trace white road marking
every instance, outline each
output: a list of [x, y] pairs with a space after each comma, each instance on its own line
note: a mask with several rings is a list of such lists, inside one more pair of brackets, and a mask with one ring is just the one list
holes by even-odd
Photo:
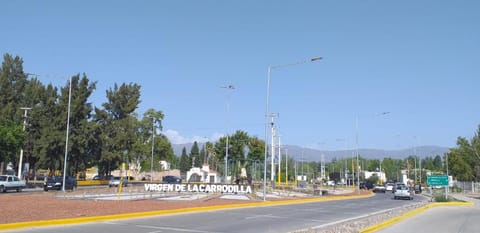
[[117, 222], [104, 222], [105, 224], [118, 225], [128, 225], [140, 228], [153, 229], [157, 231], [151, 231], [147, 233], [158, 233], [163, 232], [163, 230], [171, 231], [186, 232], [205, 233], [221, 233], [223, 232], [218, 232], [206, 231], [191, 229], [182, 228], [168, 227], [157, 226], [147, 225], [142, 225], [128, 224]]

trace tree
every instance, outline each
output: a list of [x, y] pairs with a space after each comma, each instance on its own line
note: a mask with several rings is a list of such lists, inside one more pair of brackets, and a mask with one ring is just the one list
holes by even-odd
[[148, 109], [144, 114], [143, 119], [137, 123], [136, 138], [133, 149], [133, 160], [139, 163], [141, 162], [142, 171], [150, 171], [151, 166], [152, 140], [154, 141], [153, 152], [153, 169], [157, 171], [161, 170], [159, 161], [164, 160], [171, 164], [176, 164], [176, 157], [173, 152], [173, 147], [167, 138], [163, 135], [159, 135], [158, 130], [163, 130], [162, 123], [164, 116], [163, 112], [152, 109]]
[[200, 151], [198, 145], [199, 144], [195, 141], [192, 146], [190, 152], [190, 161], [192, 162], [192, 166], [195, 167], [201, 167], [203, 160], [203, 159], [200, 155]]
[[15, 152], [19, 150], [22, 147], [25, 136], [25, 134], [20, 125], [14, 123], [14, 122], [3, 119], [0, 122], [0, 161], [14, 161], [16, 154]]
[[441, 171], [443, 167], [443, 164], [442, 159], [440, 155], [436, 155], [432, 162], [433, 164], [432, 170], [439, 171]]
[[387, 180], [392, 181], [399, 181], [400, 177], [400, 170], [402, 169], [403, 163], [400, 159], [385, 158], [383, 159], [382, 168], [386, 175]]
[[17, 145], [17, 143], [24, 143], [25, 139], [24, 134], [16, 131], [17, 127], [16, 125], [22, 125], [23, 120], [21, 107], [27, 107], [24, 105], [26, 99], [24, 93], [25, 88], [28, 82], [27, 76], [23, 71], [23, 62], [22, 58], [8, 54], [4, 54], [2, 65], [0, 68], [0, 120], [3, 133], [8, 138], [1, 139], [3, 142], [2, 152], [0, 152], [0, 172], [6, 164], [5, 162], [14, 162], [16, 166], [15, 155], [23, 145]]
[[379, 180], [379, 177], [374, 173], [373, 175], [366, 179], [366, 183], [367, 182], [371, 184], [377, 184]]
[[31, 118], [34, 126], [29, 128], [29, 133], [33, 134], [35, 138], [33, 149], [33, 153], [36, 157], [38, 166], [48, 169], [52, 172], [59, 171], [63, 167], [65, 144], [66, 120], [67, 112], [66, 108], [61, 109], [58, 103], [59, 96], [56, 89], [50, 83], [42, 94], [40, 103], [38, 108], [33, 109]]
[[13, 57], [13, 56], [9, 54], [4, 54], [2, 65], [0, 69], [0, 118], [6, 119], [21, 123], [22, 119], [23, 110], [19, 109], [22, 107], [26, 107], [24, 105], [26, 101], [24, 93], [26, 86], [28, 82], [27, 77], [23, 70], [23, 59], [18, 56]]
[[95, 109], [95, 121], [100, 130], [101, 150], [99, 152], [99, 169], [103, 174], [108, 174], [113, 170], [119, 167], [121, 162], [129, 162], [132, 157], [133, 148], [135, 143], [136, 129], [136, 116], [134, 112], [140, 102], [140, 86], [136, 84], [123, 84], [119, 87], [116, 83], [113, 89], [107, 90], [107, 102], [103, 104], [104, 109]]
[[[71, 92], [70, 123], [68, 163], [67, 170], [69, 175], [73, 175], [85, 170], [91, 166], [91, 163], [94, 159], [94, 155], [96, 143], [96, 139], [92, 136], [96, 126], [91, 121], [92, 115], [92, 103], [88, 102], [88, 100], [96, 87], [96, 82], [91, 83], [84, 73], [81, 78], [79, 74], [78, 74], [71, 78]], [[60, 107], [63, 109], [68, 109], [69, 85], [62, 88], [62, 95], [60, 99]], [[66, 120], [67, 115], [63, 114]]]
[[180, 156], [179, 168], [182, 173], [186, 173], [189, 170], [191, 166], [191, 162], [189, 156], [187, 154], [186, 149], [187, 148], [183, 147], [181, 157]]
[[[240, 174], [242, 168], [244, 168], [248, 171], [250, 171], [249, 166], [253, 165], [256, 162], [263, 162], [264, 154], [264, 142], [256, 137], [251, 137], [244, 131], [239, 130], [229, 137], [229, 155], [228, 160], [231, 167], [230, 169], [234, 177], [238, 177]], [[214, 148], [216, 161], [221, 162], [218, 167], [223, 170], [225, 162], [225, 153], [226, 137], [222, 137], [215, 143]]]

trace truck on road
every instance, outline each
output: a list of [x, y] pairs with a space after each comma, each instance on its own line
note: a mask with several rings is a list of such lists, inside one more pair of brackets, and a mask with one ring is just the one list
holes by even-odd
[[9, 190], [15, 190], [18, 192], [22, 191], [23, 187], [24, 189], [26, 185], [25, 181], [21, 180], [16, 176], [10, 175], [0, 175], [0, 192], [6, 192]]

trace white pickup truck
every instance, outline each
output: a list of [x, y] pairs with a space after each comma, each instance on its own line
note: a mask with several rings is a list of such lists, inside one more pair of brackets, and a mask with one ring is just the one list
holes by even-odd
[[5, 192], [9, 190], [15, 190], [18, 192], [20, 192], [26, 185], [25, 181], [20, 180], [17, 176], [9, 175], [0, 175], [0, 192]]

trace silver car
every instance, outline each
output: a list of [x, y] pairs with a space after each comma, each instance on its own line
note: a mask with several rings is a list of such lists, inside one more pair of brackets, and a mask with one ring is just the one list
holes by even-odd
[[128, 183], [128, 180], [125, 176], [122, 180], [121, 177], [114, 176], [116, 177], [112, 177], [109, 181], [109, 187], [118, 187], [122, 182], [122, 186], [126, 187]]
[[398, 185], [394, 193], [394, 199], [406, 199], [413, 200], [414, 192], [411, 188], [405, 185]]

